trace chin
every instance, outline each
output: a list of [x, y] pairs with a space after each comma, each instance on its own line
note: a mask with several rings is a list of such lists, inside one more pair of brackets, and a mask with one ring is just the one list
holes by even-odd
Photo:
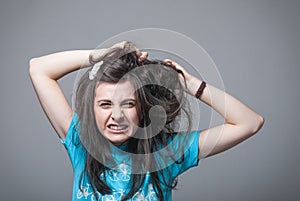
[[[127, 141], [131, 138], [129, 137], [125, 134], [118, 134], [120, 135], [124, 135], [122, 136], [108, 136], [107, 139], [113, 144], [119, 146], [123, 144], [127, 143]], [[111, 133], [110, 135], [112, 135]]]

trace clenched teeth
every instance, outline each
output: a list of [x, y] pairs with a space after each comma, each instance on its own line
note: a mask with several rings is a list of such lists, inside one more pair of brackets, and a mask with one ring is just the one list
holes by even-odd
[[123, 130], [127, 128], [127, 126], [123, 125], [124, 126], [120, 126], [110, 125], [109, 127], [114, 130]]

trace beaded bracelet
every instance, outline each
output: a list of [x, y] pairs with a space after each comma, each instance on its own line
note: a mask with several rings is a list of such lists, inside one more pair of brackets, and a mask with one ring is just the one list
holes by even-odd
[[195, 97], [199, 99], [203, 92], [205, 87], [206, 87], [206, 84], [203, 80], [197, 91], [195, 95]]

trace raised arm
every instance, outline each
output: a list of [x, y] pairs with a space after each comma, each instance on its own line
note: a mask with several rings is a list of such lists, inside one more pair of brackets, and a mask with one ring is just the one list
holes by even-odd
[[29, 70], [31, 79], [37, 95], [44, 111], [56, 132], [63, 140], [65, 139], [67, 130], [72, 117], [72, 112], [71, 108], [62, 91], [57, 81], [60, 78], [71, 72], [78, 70], [82, 67], [89, 65], [89, 55], [91, 52], [91, 50], [76, 50], [70, 51], [60, 52], [44, 56], [37, 58], [32, 58], [30, 61]]
[[[219, 89], [208, 84], [206, 84], [203, 93], [200, 97], [200, 100], [207, 104], [220, 114], [225, 119], [226, 123], [218, 126], [207, 129], [202, 131], [199, 138], [199, 159], [211, 156], [219, 153], [231, 148], [236, 145], [240, 143], [250, 137], [257, 132], [262, 126], [264, 122], [264, 118], [234, 97], [227, 93]], [[165, 60], [173, 65], [177, 69], [182, 70], [185, 76], [187, 85], [186, 91], [191, 95], [195, 95], [202, 81], [191, 75], [182, 67], [176, 63], [170, 60]]]
[[[77, 50], [60, 52], [36, 58], [30, 60], [29, 70], [31, 79], [37, 95], [44, 111], [53, 127], [59, 136], [64, 140], [72, 117], [72, 110], [61, 89], [57, 81], [57, 80], [66, 75], [83, 67], [90, 66], [89, 57], [94, 61], [101, 59], [104, 55], [109, 53], [110, 48], [124, 48], [128, 41], [123, 41], [113, 45], [109, 48], [91, 50]], [[140, 61], [142, 61], [147, 58], [148, 54], [140, 51], [134, 47], [131, 51], [135, 51]]]

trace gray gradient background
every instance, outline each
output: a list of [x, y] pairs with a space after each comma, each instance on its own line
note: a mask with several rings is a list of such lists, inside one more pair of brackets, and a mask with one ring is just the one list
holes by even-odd
[[[263, 115], [266, 120], [264, 127], [258, 134], [232, 149], [216, 156], [201, 161], [200, 165], [181, 176], [179, 181], [178, 190], [174, 192], [174, 200], [197, 200], [210, 201], [221, 200], [225, 201], [240, 200], [247, 201], [284, 200], [300, 200], [299, 148], [300, 136], [297, 127], [299, 123], [299, 110], [300, 40], [300, 5], [299, 1], [284, 0], [222, 1], [106, 1], [54, 0], [50, 1], [28, 0], [20, 1], [8, 0], [0, 2], [0, 26], [1, 32], [0, 43], [1, 73], [0, 85], [1, 89], [0, 154], [0, 200], [6, 201], [15, 200], [29, 201], [42, 200], [71, 200], [72, 169], [66, 152], [43, 113], [31, 85], [28, 74], [28, 62], [31, 57], [38, 56], [61, 50], [94, 48], [103, 41], [119, 33], [133, 29], [153, 27], [168, 29], [185, 34], [204, 47], [214, 60], [219, 69], [227, 91], [240, 99]], [[63, 89], [70, 98], [76, 73], [61, 80]], [[207, 122], [203, 121], [202, 127], [205, 128]]]

